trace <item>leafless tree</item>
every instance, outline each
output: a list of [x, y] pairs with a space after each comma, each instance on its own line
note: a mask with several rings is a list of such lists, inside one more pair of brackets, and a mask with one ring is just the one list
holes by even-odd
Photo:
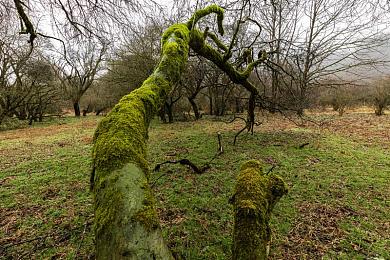
[[379, 116], [384, 115], [384, 111], [390, 106], [390, 79], [387, 77], [384, 78], [377, 81], [373, 83], [374, 87], [372, 91], [371, 97], [371, 101], [373, 105], [375, 108], [375, 114]]
[[52, 78], [46, 76], [50, 74], [50, 70], [42, 68], [41, 46], [37, 46], [34, 52], [29, 47], [25, 45], [25, 39], [20, 37], [18, 31], [19, 22], [12, 18], [14, 14], [11, 6], [4, 6], [0, 7], [0, 17], [2, 24], [0, 31], [0, 123], [5, 116], [13, 116], [15, 115], [21, 119], [33, 118], [33, 114], [42, 116], [47, 109], [47, 105], [51, 104], [51, 100], [45, 97], [50, 96], [55, 95], [55, 91], [50, 95], [46, 92], [53, 89]]
[[63, 90], [68, 99], [72, 101], [75, 116], [80, 116], [80, 100], [85, 93], [92, 85], [97, 75], [102, 69], [102, 62], [107, 49], [106, 43], [102, 42], [96, 42], [91, 38], [84, 41], [77, 39], [74, 41], [70, 40], [65, 44], [66, 52], [60, 52], [62, 58], [57, 60], [57, 62], [53, 61], [56, 73], [60, 81]]
[[[336, 79], [342, 84], [350, 84], [364, 76], [368, 77], [369, 75], [358, 76], [354, 74], [358, 68], [373, 69], [374, 65], [382, 64], [386, 59], [373, 55], [377, 47], [386, 43], [388, 38], [383, 29], [384, 13], [375, 9], [369, 1], [343, 0], [344, 1], [322, 0], [298, 1], [281, 1], [258, 3], [271, 10], [269, 15], [264, 15], [265, 8], [258, 8], [262, 11], [263, 18], [258, 22], [262, 24], [267, 24], [267, 19], [271, 18], [266, 31], [270, 40], [269, 44], [270, 49], [276, 53], [270, 57], [268, 65], [271, 70], [271, 76], [265, 77], [261, 74], [262, 80], [270, 78], [271, 99], [270, 100], [273, 107], [279, 103], [279, 109], [286, 107], [297, 111], [300, 115], [309, 104], [314, 89], [326, 84], [332, 79]], [[265, 85], [267, 89], [269, 80]]]

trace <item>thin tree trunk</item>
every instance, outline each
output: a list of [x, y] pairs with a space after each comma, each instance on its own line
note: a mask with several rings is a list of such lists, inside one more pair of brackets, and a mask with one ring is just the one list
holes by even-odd
[[242, 165], [238, 176], [234, 193], [232, 200], [234, 211], [233, 254], [233, 260], [267, 260], [271, 235], [269, 224], [270, 219], [273, 208], [280, 198], [287, 193], [287, 187], [284, 181], [278, 176], [273, 174], [269, 175], [265, 175], [262, 171], [261, 163], [252, 159]]
[[235, 113], [240, 113], [241, 111], [241, 102], [240, 98], [236, 97], [235, 100]]
[[80, 110], [80, 106], [78, 101], [75, 101], [73, 104], [74, 112], [76, 117], [80, 117], [81, 113]]
[[247, 130], [253, 134], [255, 121], [255, 94], [252, 93], [248, 101], [248, 109], [247, 114], [248, 112], [247, 119]]
[[167, 123], [166, 117], [165, 114], [165, 102], [164, 104], [160, 109], [158, 112], [158, 114], [160, 118], [163, 123]]
[[100, 113], [104, 111], [104, 109], [99, 109], [95, 111], [95, 115], [97, 116], [101, 114]]
[[214, 112], [213, 107], [213, 102], [212, 93], [210, 89], [210, 86], [209, 89], [209, 97], [208, 95], [209, 101], [209, 115], [213, 115], [213, 110]]
[[191, 105], [194, 112], [195, 118], [197, 121], [200, 117], [200, 115], [199, 110], [195, 101], [194, 98], [190, 98], [190, 96], [188, 99]]
[[168, 123], [173, 123], [174, 120], [173, 115], [173, 103], [170, 103], [166, 102], [165, 105], [166, 108], [165, 112], [167, 113], [168, 117]]

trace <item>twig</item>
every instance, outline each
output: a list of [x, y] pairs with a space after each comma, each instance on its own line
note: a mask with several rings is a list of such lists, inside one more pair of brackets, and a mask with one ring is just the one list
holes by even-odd
[[222, 154], [224, 152], [222, 144], [222, 137], [220, 132], [217, 133], [218, 139], [218, 145], [219, 143], [218, 151], [218, 155]]
[[299, 144], [299, 149], [301, 149], [310, 144], [309, 142], [305, 143], [304, 143], [300, 145]]
[[85, 221], [84, 226], [83, 232], [82, 232], [80, 241], [79, 242], [77, 249], [75, 253], [75, 257], [77, 257], [78, 254], [82, 244], [83, 239], [84, 241], [84, 235], [85, 237], [86, 230], [88, 223], [88, 221]]
[[[220, 155], [224, 153], [222, 142], [222, 136], [220, 132], [217, 133], [218, 141], [218, 149], [216, 154], [203, 166], [199, 168], [193, 163], [190, 160], [186, 159], [176, 160], [170, 161], [166, 161], [162, 163], [157, 164], [154, 169], [153, 171], [159, 171], [162, 165], [167, 164], [178, 164], [190, 166], [193, 171], [198, 174], [201, 174], [211, 168], [210, 164]], [[151, 187], [153, 187], [159, 179], [166, 175], [169, 172], [165, 173], [164, 173], [157, 178], [151, 185]]]
[[244, 130], [248, 128], [248, 124], [246, 123], [244, 127], [238, 132], [236, 134], [234, 138], [233, 146], [234, 145], [236, 144], [236, 141], [238, 137]]
[[206, 170], [210, 168], [210, 167], [207, 163], [205, 166], [201, 167], [199, 167], [197, 166], [188, 159], [179, 159], [181, 160], [166, 161], [155, 166], [154, 171], [159, 171], [162, 165], [167, 164], [178, 164], [190, 166], [190, 167], [195, 173], [200, 174], [204, 173]]
[[267, 175], [273, 171], [274, 169], [274, 167], [275, 169], [277, 165], [272, 165], [272, 167], [264, 174]]

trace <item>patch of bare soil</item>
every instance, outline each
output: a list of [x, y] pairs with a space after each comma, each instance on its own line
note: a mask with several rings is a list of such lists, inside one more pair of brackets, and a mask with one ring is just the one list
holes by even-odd
[[183, 210], [175, 208], [171, 209], [167, 209], [159, 208], [158, 211], [160, 222], [160, 223], [162, 227], [169, 226], [177, 225], [184, 221], [186, 219], [185, 214], [185, 213]]
[[288, 235], [281, 247], [283, 259], [320, 259], [330, 250], [339, 251], [339, 242], [344, 238], [345, 234], [338, 226], [339, 221], [346, 217], [357, 215], [355, 211], [347, 207], [341, 206], [334, 207], [317, 203], [313, 204], [307, 202], [299, 206], [299, 214]]

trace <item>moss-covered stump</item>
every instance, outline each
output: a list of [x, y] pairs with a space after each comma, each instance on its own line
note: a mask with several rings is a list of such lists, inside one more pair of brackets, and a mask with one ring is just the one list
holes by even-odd
[[253, 160], [243, 163], [237, 177], [237, 181], [234, 194], [232, 200], [234, 208], [233, 257], [234, 260], [258, 260], [267, 259], [268, 253], [267, 248], [270, 242], [271, 236], [269, 222], [273, 208], [277, 202], [283, 195], [287, 194], [287, 187], [283, 179], [274, 174], [266, 175], [262, 172], [262, 168], [260, 162]]

